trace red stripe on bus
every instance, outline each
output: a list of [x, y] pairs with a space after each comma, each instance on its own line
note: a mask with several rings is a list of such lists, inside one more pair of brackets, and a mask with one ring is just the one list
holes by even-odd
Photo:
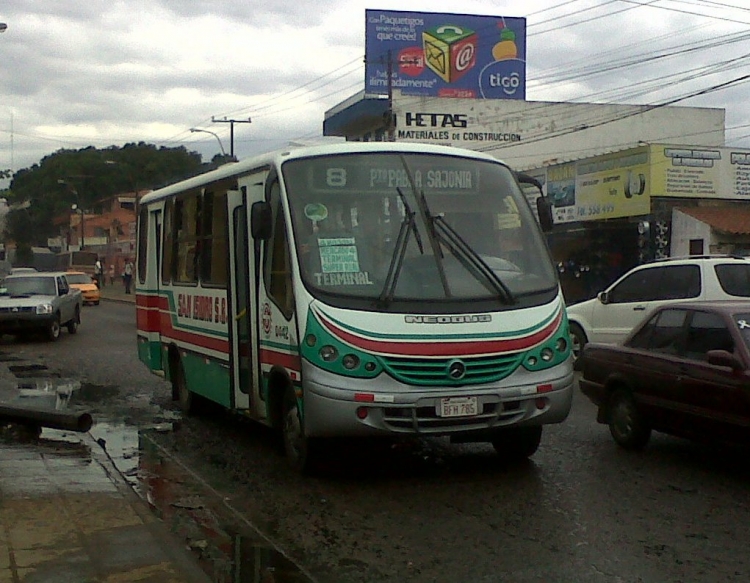
[[261, 348], [259, 357], [261, 364], [278, 365], [288, 369], [297, 370], [297, 371], [301, 369], [301, 358], [297, 355], [292, 355], [271, 350]]
[[166, 301], [167, 298], [155, 295], [136, 294], [136, 306], [143, 308], [157, 308], [161, 307], [162, 299]]
[[552, 322], [539, 331], [521, 338], [491, 340], [455, 342], [430, 342], [426, 341], [412, 342], [399, 342], [375, 340], [361, 337], [342, 329], [326, 319], [321, 319], [322, 323], [330, 332], [346, 342], [360, 349], [381, 354], [411, 356], [435, 357], [456, 356], [474, 356], [507, 352], [516, 352], [530, 348], [546, 340], [557, 330], [562, 318], [561, 310]]
[[136, 315], [137, 329], [142, 332], [154, 333], [159, 332], [160, 328], [159, 324], [160, 314], [158, 310], [153, 309], [136, 308]]
[[162, 295], [149, 295], [141, 294], [136, 296], [136, 319], [138, 331], [161, 334], [163, 340], [177, 340], [203, 348], [212, 350], [227, 354], [229, 350], [229, 343], [227, 339], [223, 339], [212, 336], [173, 327], [172, 316], [169, 306], [168, 296]]

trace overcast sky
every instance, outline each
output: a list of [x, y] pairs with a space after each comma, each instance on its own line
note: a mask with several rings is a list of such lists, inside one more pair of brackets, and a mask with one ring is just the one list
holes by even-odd
[[206, 162], [219, 151], [219, 142], [210, 134], [189, 132], [192, 126], [217, 133], [226, 151], [230, 149], [229, 124], [212, 123], [211, 119], [252, 119], [252, 123], [235, 125], [234, 153], [241, 158], [295, 141], [321, 137], [324, 111], [364, 88], [365, 9], [447, 12], [527, 18], [527, 100], [656, 104], [691, 95], [681, 105], [725, 108], [728, 146], [750, 147], [750, 63], [750, 4], [745, 0], [586, 0], [507, 1], [381, 0], [375, 3], [359, 0], [25, 0], [1, 3], [0, 22], [8, 25], [0, 37], [0, 169], [25, 169], [57, 150], [116, 145], [140, 141], [171, 147], [181, 145], [201, 153]]

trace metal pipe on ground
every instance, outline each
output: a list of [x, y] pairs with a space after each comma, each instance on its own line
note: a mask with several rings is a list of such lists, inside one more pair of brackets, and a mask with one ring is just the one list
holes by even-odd
[[88, 432], [93, 423], [93, 417], [88, 413], [76, 413], [56, 411], [50, 411], [17, 407], [4, 404], [0, 406], [0, 420], [10, 422], [36, 425], [53, 429], [68, 430], [80, 432]]

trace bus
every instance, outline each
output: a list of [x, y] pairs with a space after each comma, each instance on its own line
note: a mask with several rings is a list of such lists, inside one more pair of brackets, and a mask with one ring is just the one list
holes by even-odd
[[80, 271], [93, 276], [95, 271], [95, 266], [98, 256], [97, 252], [78, 250], [80, 251], [65, 251], [57, 254], [57, 271]]
[[[488, 155], [450, 147], [419, 144], [352, 142], [286, 149], [231, 164], [146, 194], [139, 204], [135, 280], [139, 360], [171, 383], [173, 398], [187, 415], [207, 399], [278, 430], [291, 466], [302, 472], [314, 470], [325, 456], [328, 438], [363, 437], [449, 436], [451, 442], [488, 442], [502, 458], [527, 458], [539, 448], [543, 425], [565, 421], [572, 405], [573, 371], [567, 317], [559, 280], [542, 230], [552, 228], [552, 209], [538, 182]], [[537, 184], [536, 204], [530, 204], [521, 183]]]

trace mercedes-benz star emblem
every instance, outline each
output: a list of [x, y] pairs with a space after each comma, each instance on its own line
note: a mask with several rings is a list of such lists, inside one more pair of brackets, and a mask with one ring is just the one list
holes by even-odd
[[465, 375], [466, 371], [466, 366], [462, 361], [458, 360], [454, 360], [449, 363], [447, 372], [449, 377], [453, 380], [458, 380], [462, 379]]

